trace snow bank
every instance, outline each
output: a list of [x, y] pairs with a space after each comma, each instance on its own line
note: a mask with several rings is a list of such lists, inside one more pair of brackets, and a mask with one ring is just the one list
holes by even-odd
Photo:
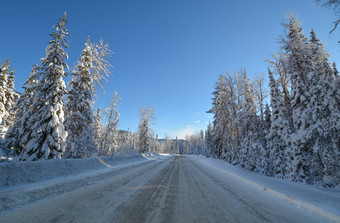
[[222, 160], [211, 158], [207, 158], [201, 155], [200, 156], [190, 155], [191, 159], [198, 162], [207, 167], [212, 171], [220, 174], [223, 178], [237, 181], [249, 187], [255, 188], [261, 193], [265, 193], [289, 203], [297, 207], [297, 208], [305, 210], [311, 213], [316, 214], [334, 222], [340, 222], [340, 188], [324, 188], [313, 185], [302, 184], [268, 177], [252, 172], [247, 171], [238, 167], [232, 165]]
[[0, 163], [0, 190], [4, 187], [23, 184], [32, 183], [38, 182], [51, 179], [62, 176], [64, 177], [78, 174], [86, 172], [93, 170], [97, 170], [109, 167], [118, 166], [116, 165], [140, 161], [147, 160], [145, 157], [139, 154], [134, 155], [127, 155], [107, 157], [88, 158], [80, 159], [75, 159], [47, 160], [31, 162], [4, 162]]

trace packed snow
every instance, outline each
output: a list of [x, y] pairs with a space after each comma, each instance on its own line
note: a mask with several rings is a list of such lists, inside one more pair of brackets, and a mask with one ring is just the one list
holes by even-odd
[[[288, 222], [339, 222], [340, 216], [339, 205], [340, 199], [339, 188], [328, 189], [280, 180], [243, 170], [221, 160], [194, 155], [185, 156], [164, 154], [148, 153], [143, 156], [139, 155], [70, 160], [63, 170], [62, 166], [66, 160], [59, 160], [31, 162], [19, 162], [28, 167], [28, 170], [16, 167], [19, 172], [23, 170], [34, 178], [36, 183], [29, 183], [27, 179], [19, 182], [13, 182], [14, 186], [2, 185], [0, 190], [1, 200], [1, 206], [0, 221], [9, 222], [24, 221], [46, 222], [53, 221], [66, 222], [70, 221], [89, 222], [137, 222], [157, 222], [161, 221], [174, 222], [208, 222], [243, 221], [261, 222], [265, 221]], [[56, 169], [59, 175], [48, 180], [39, 177], [40, 173], [52, 168]], [[84, 171], [78, 171], [87, 164], [91, 167]], [[44, 168], [38, 168], [33, 172], [32, 165]], [[13, 162], [0, 165], [9, 165]]]
[[168, 158], [169, 154], [160, 155], [156, 153], [149, 153], [142, 155], [138, 154], [132, 155], [127, 155], [104, 157], [77, 159], [45, 160], [33, 162], [0, 162], [0, 192], [0, 212], [14, 207], [18, 207], [47, 197], [59, 194], [77, 189], [83, 186], [98, 182], [107, 178], [117, 170], [121, 168], [128, 167], [155, 160], [162, 160]]

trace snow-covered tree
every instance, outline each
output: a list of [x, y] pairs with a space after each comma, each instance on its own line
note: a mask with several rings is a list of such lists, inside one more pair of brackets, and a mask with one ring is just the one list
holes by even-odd
[[[330, 186], [334, 186], [340, 183], [340, 126], [340, 78], [334, 63], [332, 68], [328, 61], [328, 55], [312, 30], [310, 42], [304, 35], [301, 27], [296, 18], [290, 16], [289, 23], [284, 25], [288, 29], [286, 38], [282, 39], [283, 45], [279, 54], [273, 54], [274, 60], [269, 61], [274, 69], [274, 73], [278, 76], [277, 81], [269, 69], [271, 104], [271, 110], [268, 105], [264, 108], [265, 95], [263, 89], [263, 79], [249, 80], [245, 71], [235, 72], [234, 77], [228, 75], [219, 77], [214, 93], [213, 106], [209, 111], [214, 114], [213, 128], [211, 142], [206, 141], [218, 157], [252, 171], [258, 171], [264, 174], [299, 182], [314, 183], [319, 183]], [[186, 143], [188, 150], [192, 151], [192, 145], [195, 145], [196, 136], [188, 136]], [[210, 140], [210, 136], [206, 133], [206, 139]]]
[[108, 48], [108, 44], [104, 44], [102, 39], [99, 44], [92, 44], [89, 36], [84, 47], [76, 69], [72, 75], [72, 79], [69, 84], [70, 88], [67, 95], [66, 112], [65, 126], [68, 133], [67, 144], [66, 157], [72, 157], [77, 158], [84, 157], [88, 157], [96, 153], [96, 146], [93, 128], [94, 117], [93, 110], [94, 97], [96, 96], [96, 91], [95, 84], [99, 85], [102, 89], [101, 81], [106, 79], [110, 72], [109, 71], [110, 63], [105, 59], [112, 53]]
[[101, 122], [102, 120], [101, 109], [99, 106], [95, 115], [93, 124], [94, 140], [96, 145], [97, 151], [100, 146], [102, 134], [103, 134], [103, 127]]
[[[101, 90], [102, 88], [103, 90], [102, 82], [107, 80], [110, 74], [110, 70], [109, 70], [112, 65], [108, 62], [107, 58], [114, 53], [109, 49], [109, 45], [108, 43], [104, 43], [102, 39], [97, 43], [92, 44], [92, 50], [93, 58], [92, 56], [93, 68], [92, 75], [93, 83], [97, 84]], [[96, 90], [94, 87], [94, 96], [98, 96], [96, 94]]]
[[279, 86], [277, 82], [274, 78], [272, 73], [270, 69], [268, 69], [268, 73], [270, 81], [269, 84], [270, 88], [271, 102], [271, 106], [272, 110], [271, 115], [270, 128], [268, 133], [266, 137], [267, 141], [267, 145], [270, 151], [269, 157], [272, 163], [272, 174], [278, 178], [284, 178], [286, 165], [290, 165], [288, 164], [291, 163], [291, 159], [290, 154], [288, 154], [288, 147], [287, 143], [291, 132], [290, 131], [289, 124], [284, 109], [282, 93], [280, 91]]
[[310, 44], [312, 52], [313, 70], [308, 75], [310, 83], [310, 89], [311, 99], [309, 104], [309, 108], [312, 115], [312, 123], [308, 130], [310, 134], [309, 138], [311, 139], [313, 151], [313, 155], [311, 163], [311, 169], [310, 176], [312, 181], [318, 182], [322, 181], [324, 174], [324, 163], [323, 156], [329, 153], [335, 154], [334, 152], [338, 149], [337, 142], [338, 135], [336, 133], [337, 129], [333, 127], [337, 120], [332, 118], [340, 112], [335, 105], [336, 103], [335, 98], [331, 96], [333, 91], [333, 84], [335, 80], [334, 72], [328, 61], [329, 56], [316, 36], [316, 34], [313, 29], [311, 32]]
[[154, 123], [152, 122], [156, 119], [154, 116], [154, 111], [151, 107], [147, 106], [149, 107], [142, 107], [140, 110], [140, 114], [139, 116], [141, 117], [138, 128], [139, 130], [139, 151], [140, 153], [144, 153], [149, 152], [149, 148], [152, 136], [152, 131], [150, 127], [150, 123]]
[[[117, 145], [115, 149], [117, 154], [131, 154], [137, 152], [134, 150], [133, 139], [133, 135], [129, 129], [127, 131], [123, 130], [117, 130], [118, 134], [117, 133], [116, 145]], [[159, 144], [157, 141], [155, 146], [157, 147], [156, 151], [161, 152], [163, 152], [159, 150]]]
[[5, 65], [8, 63], [6, 63], [3, 65], [0, 64], [0, 101], [0, 124], [1, 124], [3, 119], [5, 119], [8, 115], [8, 110], [7, 112], [5, 106], [6, 104], [6, 97], [7, 81], [7, 77], [6, 73], [8, 72], [8, 65]]
[[265, 106], [264, 117], [266, 131], [266, 135], [268, 133], [271, 125], [271, 111], [269, 106], [267, 102]]
[[238, 80], [238, 88], [240, 100], [242, 104], [242, 108], [237, 116], [240, 117], [239, 125], [241, 134], [238, 136], [242, 138], [241, 139], [240, 162], [241, 166], [247, 169], [251, 170], [255, 170], [256, 168], [257, 159], [259, 158], [257, 148], [260, 148], [256, 144], [258, 143], [263, 131], [262, 123], [258, 117], [257, 114], [255, 99], [254, 86], [250, 81], [245, 70], [241, 70], [241, 74]]
[[110, 104], [109, 107], [104, 110], [105, 115], [104, 116], [107, 120], [107, 121], [104, 128], [103, 134], [101, 138], [101, 142], [98, 155], [111, 155], [115, 153], [116, 153], [117, 146], [118, 128], [118, 124], [120, 116], [120, 114], [117, 107], [118, 106], [118, 102], [120, 98], [118, 96], [118, 92], [115, 91], [114, 93]]
[[18, 92], [17, 94], [14, 90], [14, 69], [10, 68], [9, 60], [7, 59], [3, 65], [0, 65], [0, 137], [3, 138], [6, 133], [8, 129], [13, 123], [14, 120], [10, 113], [12, 112], [10, 112], [14, 105], [18, 97]]
[[[258, 108], [257, 109], [259, 112], [260, 116], [260, 120], [264, 120], [264, 116], [265, 106], [264, 102], [267, 96], [267, 93], [264, 84], [264, 73], [262, 76], [258, 76], [254, 79], [254, 83], [253, 87], [254, 91], [254, 99]], [[260, 126], [263, 127], [265, 126]]]
[[209, 156], [213, 155], [211, 153], [211, 149], [213, 146], [212, 137], [213, 137], [212, 133], [213, 135], [213, 128], [210, 122], [209, 122], [207, 126], [207, 128], [205, 134], [205, 146], [206, 150], [205, 151], [205, 155]]
[[28, 112], [26, 112], [32, 114], [25, 124], [29, 130], [24, 136], [22, 142], [24, 148], [20, 155], [20, 160], [30, 160], [51, 159], [55, 158], [60, 159], [65, 149], [65, 141], [67, 137], [67, 133], [64, 126], [64, 113], [63, 98], [66, 91], [66, 87], [63, 78], [66, 76], [65, 71], [68, 67], [65, 61], [68, 57], [64, 49], [68, 47], [66, 38], [69, 34], [66, 28], [67, 21], [65, 12], [64, 15], [54, 27], [57, 30], [51, 34], [52, 39], [46, 50], [46, 56], [41, 59], [41, 67], [39, 67], [41, 78], [37, 86], [36, 99]]
[[332, 137], [331, 143], [326, 148], [323, 154], [323, 183], [328, 186], [335, 186], [340, 184], [340, 135], [340, 77], [336, 67], [335, 63], [333, 63], [333, 68], [335, 79], [332, 85], [332, 89], [331, 98], [330, 102], [335, 103], [330, 107], [333, 107], [332, 114], [330, 118], [330, 126], [331, 132], [330, 136]]
[[93, 96], [94, 86], [91, 71], [93, 64], [92, 46], [89, 37], [82, 52], [81, 57], [78, 62], [77, 70], [74, 71], [72, 75], [72, 79], [69, 83], [70, 88], [67, 94], [67, 102], [65, 106], [65, 112], [66, 116], [65, 123], [65, 127], [68, 133], [67, 144], [67, 148], [64, 156], [76, 158], [84, 157], [88, 157], [92, 155], [95, 149], [95, 145], [93, 137], [93, 131], [92, 127], [93, 117]]
[[228, 109], [228, 99], [230, 98], [229, 91], [227, 87], [227, 80], [226, 76], [220, 75], [216, 83], [215, 90], [213, 93], [214, 96], [213, 101], [213, 106], [208, 112], [214, 115], [212, 140], [215, 147], [211, 148], [214, 155], [221, 158], [224, 152], [226, 136], [227, 132], [227, 127], [230, 126], [230, 113]]
[[311, 135], [308, 129], [312, 124], [311, 110], [309, 108], [311, 97], [309, 90], [310, 84], [308, 80], [308, 75], [313, 69], [311, 49], [310, 45], [307, 40], [302, 31], [302, 29], [297, 19], [291, 16], [289, 19], [289, 23], [284, 25], [288, 30], [287, 38], [283, 40], [285, 51], [286, 49], [287, 61], [287, 70], [290, 75], [291, 85], [291, 99], [292, 113], [294, 132], [291, 136], [291, 145], [294, 150], [294, 162], [292, 180], [301, 182], [305, 182], [309, 179], [310, 165], [310, 161], [312, 157], [312, 147], [310, 137]]
[[35, 93], [38, 89], [37, 90], [37, 85], [39, 78], [39, 72], [37, 64], [34, 64], [30, 75], [24, 84], [24, 92], [20, 96], [16, 102], [15, 106], [11, 110], [11, 115], [14, 122], [12, 126], [11, 126], [6, 134], [6, 138], [5, 147], [8, 151], [9, 155], [16, 156], [20, 154], [23, 148], [21, 141], [24, 135], [28, 131], [26, 124], [27, 120], [29, 119], [31, 115], [28, 111], [32, 108], [32, 106], [35, 101]]
[[100, 61], [110, 54], [110, 52], [101, 41], [101, 46], [91, 43], [89, 36], [78, 62], [77, 68], [72, 75], [72, 79], [69, 84], [70, 88], [67, 95], [65, 127], [69, 135], [67, 139], [67, 144], [66, 157], [80, 158], [81, 157], [88, 157], [94, 154], [96, 147], [94, 139], [93, 126], [94, 117], [93, 112], [93, 108], [95, 89], [95, 85], [96, 81], [100, 86], [100, 80], [104, 78], [108, 72], [107, 67], [111, 65], [106, 61], [104, 62]]
[[279, 85], [279, 86], [282, 90], [283, 97], [283, 101], [282, 101], [285, 108], [284, 109], [287, 120], [288, 120], [290, 129], [293, 131], [294, 127], [293, 126], [292, 112], [291, 101], [290, 90], [289, 92], [290, 86], [290, 77], [287, 68], [287, 54], [284, 53], [282, 48], [278, 54], [272, 54], [273, 59], [275, 60], [268, 60], [268, 61], [272, 66], [274, 69], [274, 73], [279, 76], [278, 80], [277, 81]]
[[14, 83], [15, 79], [14, 75], [14, 71], [12, 68], [8, 77], [7, 82], [6, 102], [6, 110], [8, 110], [10, 115], [10, 117], [8, 117], [8, 121], [6, 122], [7, 128], [11, 126], [13, 124], [14, 120], [14, 118], [11, 111], [13, 108], [19, 96], [19, 95], [14, 89]]

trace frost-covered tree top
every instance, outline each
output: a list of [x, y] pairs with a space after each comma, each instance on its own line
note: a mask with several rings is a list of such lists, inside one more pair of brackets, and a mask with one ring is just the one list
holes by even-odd
[[77, 69], [73, 75], [80, 79], [75, 81], [79, 82], [78, 85], [83, 88], [87, 88], [87, 90], [91, 91], [94, 96], [96, 96], [96, 92], [95, 83], [102, 89], [103, 89], [102, 85], [102, 81], [106, 81], [110, 74], [110, 69], [112, 66], [107, 59], [113, 52], [109, 48], [108, 43], [104, 43], [103, 40], [100, 40], [99, 43], [92, 43], [89, 36], [86, 42], [82, 52], [81, 57], [78, 62]]
[[307, 78], [308, 73], [312, 70], [311, 57], [312, 59], [310, 45], [307, 40], [307, 39], [303, 33], [301, 25], [296, 18], [291, 15], [289, 17], [289, 23], [283, 25], [288, 31], [287, 38], [282, 40], [284, 44], [284, 48], [287, 54], [287, 69], [288, 73], [290, 73], [294, 75], [298, 75], [304, 85], [308, 85]]
[[34, 64], [31, 71], [30, 75], [24, 83], [24, 91], [20, 96], [14, 108], [17, 117], [15, 118], [19, 119], [32, 105], [34, 101], [34, 94], [37, 89], [36, 88], [37, 85], [39, 80], [39, 69], [37, 64]]
[[[227, 77], [223, 75], [219, 75], [218, 80], [215, 85], [215, 90], [212, 94], [214, 95], [212, 108], [207, 112], [212, 113], [213, 113], [215, 117], [221, 116], [220, 115], [221, 111], [223, 113], [227, 112], [226, 107], [228, 94], [227, 83], [228, 82]], [[229, 76], [231, 75], [227, 74], [229, 78]], [[225, 109], [225, 112], [222, 110]]]
[[[113, 53], [109, 48], [109, 44], [108, 43], [104, 43], [103, 40], [101, 40], [97, 43], [92, 44], [93, 56], [93, 72], [92, 74], [94, 83], [96, 83], [102, 90], [103, 88], [102, 83], [103, 79], [105, 82], [109, 76], [110, 72], [109, 68], [113, 66], [108, 62], [107, 58]], [[96, 91], [94, 95], [96, 96]]]
[[68, 57], [67, 53], [65, 52], [64, 48], [68, 48], [68, 43], [69, 41], [65, 38], [70, 36], [66, 28], [66, 24], [69, 22], [66, 19], [66, 13], [64, 13], [64, 17], [60, 18], [57, 24], [52, 27], [56, 29], [51, 35], [52, 39], [46, 49], [46, 56], [40, 60], [42, 65], [40, 69], [43, 74], [42, 77], [42, 82], [48, 82], [49, 79], [55, 76], [65, 77], [64, 69], [69, 69], [65, 61]]

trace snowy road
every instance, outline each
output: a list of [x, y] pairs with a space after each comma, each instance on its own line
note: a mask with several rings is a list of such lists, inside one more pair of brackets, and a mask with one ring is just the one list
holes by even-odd
[[222, 179], [219, 174], [198, 162], [188, 156], [173, 156], [168, 159], [164, 160], [146, 162], [131, 168], [124, 168], [115, 175], [104, 181], [83, 187], [77, 190], [58, 196], [39, 201], [25, 207], [7, 212], [0, 216], [0, 222], [326, 222], [323, 218], [308, 213], [278, 199], [248, 188], [242, 188], [242, 184], [237, 184], [226, 177]]

